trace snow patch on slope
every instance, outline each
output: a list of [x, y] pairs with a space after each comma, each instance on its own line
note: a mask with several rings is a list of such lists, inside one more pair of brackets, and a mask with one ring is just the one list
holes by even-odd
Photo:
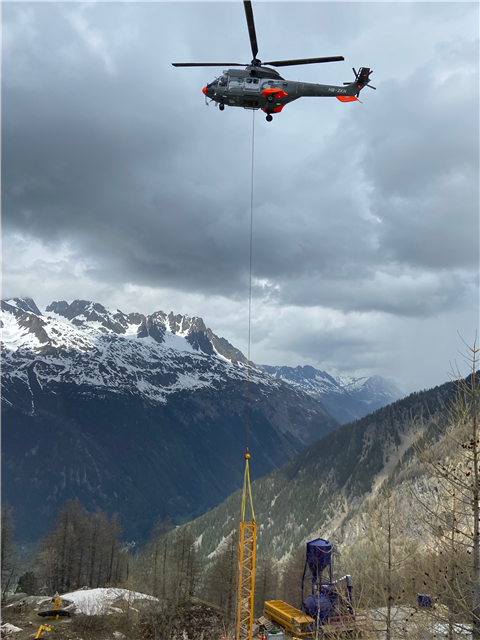
[[119, 610], [117, 604], [126, 603], [134, 608], [137, 601], [145, 601], [158, 602], [157, 598], [137, 592], [119, 588], [96, 588], [89, 590], [80, 590], [62, 595], [62, 598], [73, 602], [76, 608], [74, 613], [82, 613], [88, 615], [104, 615], [113, 613]]

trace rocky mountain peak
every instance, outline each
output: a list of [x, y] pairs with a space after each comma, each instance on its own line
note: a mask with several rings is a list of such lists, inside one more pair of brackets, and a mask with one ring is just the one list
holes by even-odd
[[[81, 326], [87, 323], [97, 323], [107, 331], [118, 334], [124, 334], [132, 322], [132, 318], [130, 318], [118, 309], [114, 311], [106, 308], [101, 304], [85, 300], [74, 300], [70, 305], [65, 301], [54, 302], [46, 307], [46, 312], [54, 313], [67, 319], [77, 326]], [[131, 314], [133, 315], [140, 316], [135, 324], [139, 324], [141, 320], [140, 314]]]
[[[3, 457], [2, 495], [22, 511], [17, 530], [35, 538], [51, 524], [61, 501], [78, 497], [87, 508], [123, 513], [126, 536], [145, 536], [156, 516], [188, 518], [206, 511], [241, 486], [247, 402], [247, 367], [234, 363], [245, 356], [206, 327], [202, 319], [159, 312], [150, 315], [126, 314], [89, 301], [77, 300], [70, 304], [61, 301], [50, 304], [44, 316], [33, 312], [34, 304], [8, 301], [3, 305], [2, 356], [2, 451]], [[273, 469], [339, 425], [317, 400], [253, 367], [249, 374], [251, 403], [255, 407], [251, 422], [252, 443], [257, 452], [252, 468], [252, 478]], [[32, 503], [46, 505], [41, 516], [23, 507], [26, 494]], [[56, 461], [54, 466], [43, 463], [49, 456]]]
[[[50, 353], [52, 348], [50, 337], [45, 330], [46, 322], [43, 317], [35, 302], [31, 299], [14, 298], [9, 300], [1, 300], [1, 307], [3, 315], [8, 314], [15, 318], [16, 324], [17, 338], [24, 339], [35, 343], [38, 353]], [[8, 333], [8, 330], [2, 318], [2, 327], [3, 333]]]
[[41, 316], [42, 315], [40, 311], [34, 301], [30, 298], [15, 298], [8, 300], [1, 300], [1, 306], [2, 310], [8, 310], [14, 314], [19, 312], [32, 313], [36, 315]]
[[166, 330], [165, 321], [165, 314], [162, 312], [158, 312], [148, 317], [141, 316], [140, 323], [137, 333], [137, 338], [143, 338], [150, 337], [160, 344], [164, 342]]

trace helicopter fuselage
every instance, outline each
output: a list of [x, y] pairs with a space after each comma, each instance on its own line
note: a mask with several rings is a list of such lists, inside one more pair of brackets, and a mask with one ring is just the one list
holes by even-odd
[[362, 86], [354, 82], [344, 86], [326, 85], [293, 81], [287, 81], [274, 70], [267, 67], [259, 67], [251, 66], [244, 69], [226, 69], [221, 76], [210, 83], [203, 89], [204, 95], [223, 107], [224, 105], [249, 109], [261, 109], [268, 114], [280, 113], [285, 105], [302, 97], [336, 97], [343, 101], [356, 101], [356, 96]]

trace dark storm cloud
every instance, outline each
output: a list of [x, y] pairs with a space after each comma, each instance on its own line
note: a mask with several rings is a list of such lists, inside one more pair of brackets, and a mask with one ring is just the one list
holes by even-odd
[[[18, 233], [53, 246], [66, 241], [91, 262], [89, 276], [112, 285], [127, 283], [242, 298], [247, 291], [251, 114], [234, 108], [222, 113], [203, 107], [200, 89], [219, 70], [172, 69], [170, 61], [231, 59], [243, 62], [250, 58], [241, 4], [128, 4], [84, 5], [78, 4], [5, 4], [3, 18], [7, 41], [3, 63], [3, 233]], [[382, 65], [381, 56], [372, 45], [361, 53], [362, 63], [377, 62], [378, 91], [363, 91], [364, 105], [342, 105], [333, 100], [291, 104], [270, 126], [257, 116], [254, 236], [255, 293], [276, 305], [325, 306], [343, 311], [380, 311], [399, 316], [428, 316], [465, 302], [478, 266], [478, 110], [478, 42], [466, 41], [464, 52], [450, 45], [446, 44], [433, 58], [403, 65], [396, 79]], [[279, 5], [275, 13], [268, 3], [255, 7], [257, 24], [270, 57], [337, 54], [338, 30], [326, 28], [325, 11], [335, 25], [347, 9], [339, 5]], [[392, 11], [406, 21], [416, 11], [415, 30], [429, 21], [435, 8], [390, 8], [349, 4], [350, 15], [340, 45], [359, 46], [372, 21], [388, 18], [394, 26]], [[351, 78], [346, 68], [330, 65], [328, 69], [294, 69], [288, 77], [340, 82]], [[294, 48], [291, 23], [302, 25]], [[467, 9], [452, 9], [456, 21]]]

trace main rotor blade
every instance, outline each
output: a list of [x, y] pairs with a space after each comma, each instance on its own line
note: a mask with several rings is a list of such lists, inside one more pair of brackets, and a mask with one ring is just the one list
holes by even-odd
[[216, 66], [231, 67], [235, 66], [244, 67], [248, 65], [248, 63], [244, 64], [240, 63], [223, 62], [221, 63], [171, 63], [175, 67], [211, 67]]
[[333, 56], [331, 57], [309, 58], [305, 59], [287, 60], [265, 62], [262, 64], [266, 65], [270, 65], [278, 67], [287, 66], [301, 65], [317, 63], [331, 62], [340, 61], [344, 61], [344, 56]]
[[251, 45], [253, 57], [255, 60], [258, 52], [257, 41], [254, 20], [252, 7], [251, 0], [244, 0], [244, 5], [247, 23]]

